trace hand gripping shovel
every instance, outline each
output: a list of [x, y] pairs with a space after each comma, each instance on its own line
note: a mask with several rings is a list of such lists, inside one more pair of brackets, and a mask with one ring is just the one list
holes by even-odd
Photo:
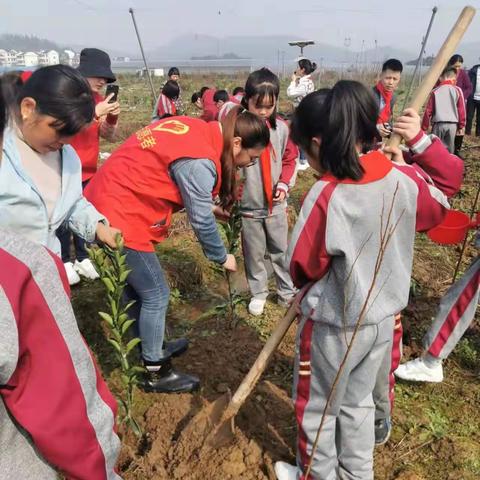
[[252, 367], [232, 397], [227, 393], [202, 409], [192, 418], [180, 435], [176, 448], [182, 449], [183, 438], [188, 444], [191, 451], [192, 442], [201, 449], [204, 445], [213, 448], [218, 448], [233, 439], [234, 431], [234, 418], [237, 413], [253, 390], [259, 379], [265, 370], [272, 356], [281, 342], [289, 328], [297, 316], [298, 301], [296, 298], [285, 315], [277, 325], [261, 351]]

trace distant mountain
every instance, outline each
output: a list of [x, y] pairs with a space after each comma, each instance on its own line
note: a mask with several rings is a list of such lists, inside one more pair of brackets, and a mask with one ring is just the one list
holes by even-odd
[[52, 41], [31, 35], [3, 34], [0, 37], [0, 48], [7, 50], [14, 49], [20, 51], [57, 50], [63, 50], [63, 48], [58, 44]]

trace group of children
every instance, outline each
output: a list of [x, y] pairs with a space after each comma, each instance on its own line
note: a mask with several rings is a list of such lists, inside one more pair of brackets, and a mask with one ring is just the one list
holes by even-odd
[[[153, 245], [166, 238], [173, 213], [184, 207], [206, 257], [233, 272], [237, 267], [235, 258], [226, 252], [213, 216], [225, 217], [235, 201], [239, 202], [242, 219], [242, 243], [246, 275], [252, 296], [247, 310], [253, 315], [262, 315], [269, 292], [268, 273], [270, 262], [275, 276], [278, 303], [287, 307], [295, 298], [299, 311], [293, 388], [298, 432], [296, 466], [278, 461], [274, 468], [279, 480], [373, 479], [373, 447], [386, 441], [390, 432], [391, 398], [398, 316], [408, 303], [415, 231], [425, 231], [441, 223], [449, 207], [448, 200], [460, 187], [464, 162], [447, 151], [438, 136], [453, 150], [455, 137], [462, 134], [461, 116], [446, 116], [448, 102], [460, 109], [460, 95], [451, 68], [447, 68], [432, 95], [426, 113], [438, 135], [425, 134], [419, 114], [408, 109], [393, 123], [394, 93], [401, 79], [402, 63], [395, 59], [386, 61], [374, 91], [355, 81], [339, 81], [333, 88], [314, 91], [311, 75], [316, 65], [301, 59], [288, 90], [297, 105], [290, 124], [277, 114], [280, 79], [266, 67], [250, 73], [245, 85], [231, 93], [204, 87], [191, 98], [202, 113], [199, 120], [180, 115], [179, 71], [173, 67], [155, 108], [153, 122], [129, 137], [96, 173], [99, 135], [111, 140], [121, 107], [102, 98], [98, 91], [115, 78], [102, 51], [85, 50], [77, 73], [65, 66], [50, 74], [59, 77], [58, 85], [76, 84], [77, 91], [58, 87], [62, 105], [75, 105], [75, 119], [59, 105], [43, 119], [46, 110], [35, 110], [43, 100], [44, 69], [19, 83], [16, 137], [9, 132], [0, 175], [0, 184], [15, 200], [1, 207], [2, 226], [15, 229], [58, 251], [53, 225], [65, 223], [88, 241], [95, 237], [113, 246], [115, 234], [122, 232], [129, 269], [127, 297], [137, 301], [132, 312], [138, 323], [143, 362], [147, 372], [139, 387], [151, 392], [189, 392], [199, 387], [199, 378], [173, 369], [172, 359], [188, 350], [186, 338], [169, 342], [163, 337], [170, 290]], [[50, 240], [45, 243], [37, 232], [31, 236], [21, 216], [11, 214], [21, 200], [14, 174], [17, 151], [24, 143], [46, 156], [39, 159], [48, 165], [59, 165], [58, 177], [66, 163], [53, 163], [48, 154], [61, 149], [64, 161], [73, 150], [63, 145], [67, 138], [79, 141], [77, 150], [84, 172], [73, 201], [56, 194], [65, 204], [63, 221], [52, 222], [59, 210], [53, 197], [41, 232]], [[300, 148], [319, 179], [307, 194], [289, 243], [287, 201], [294, 179]], [[382, 144], [392, 131], [403, 137], [408, 153]], [[36, 197], [45, 199], [42, 211], [49, 205], [50, 181], [32, 187]], [[47, 119], [49, 128], [61, 128], [63, 136], [39, 142], [39, 132], [46, 132]], [[478, 261], [473, 274], [467, 280], [470, 290], [478, 292]], [[84, 209], [73, 214], [67, 207], [67, 201]], [[11, 401], [13, 415], [21, 415], [19, 404]], [[40, 119], [28, 123], [32, 110]], [[321, 423], [320, 442], [313, 449]], [[10, 136], [14, 137], [19, 147], [10, 146]], [[90, 105], [87, 86], [96, 105]], [[78, 72], [89, 82], [83, 85]]]

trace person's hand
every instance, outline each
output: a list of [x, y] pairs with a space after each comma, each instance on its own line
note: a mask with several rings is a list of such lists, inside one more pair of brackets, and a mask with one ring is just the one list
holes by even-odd
[[421, 130], [421, 121], [420, 117], [416, 111], [411, 108], [407, 108], [400, 117], [398, 117], [393, 127], [393, 132], [402, 136], [407, 143], [414, 139], [418, 135]]
[[465, 134], [465, 128], [461, 128], [463, 129], [458, 129], [457, 132], [457, 136], [464, 136]]
[[228, 271], [235, 272], [237, 271], [237, 263], [234, 255], [232, 254], [227, 254], [227, 258], [225, 262], [224, 262], [222, 266]]
[[286, 196], [286, 192], [282, 189], [276, 189], [273, 199], [273, 202], [276, 203], [281, 203], [285, 200]]
[[108, 115], [108, 114], [117, 115], [120, 113], [120, 106], [119, 102], [109, 103], [109, 100], [115, 95], [112, 93], [103, 101], [98, 103], [95, 108], [95, 113], [98, 118]]
[[216, 218], [222, 221], [228, 221], [231, 215], [230, 212], [229, 212], [220, 206], [219, 205], [215, 205], [213, 206], [212, 207], [212, 211]]
[[107, 245], [112, 248], [116, 248], [117, 244], [116, 239], [118, 235], [122, 236], [122, 232], [119, 229], [105, 225], [103, 222], [98, 222], [96, 230], [96, 236], [99, 241]]
[[404, 159], [402, 151], [398, 147], [384, 146], [382, 150], [383, 152], [389, 156], [392, 161], [392, 162], [396, 163], [400, 165], [407, 165], [407, 164]]
[[390, 136], [391, 132], [389, 129], [385, 128], [386, 127], [382, 124], [377, 124], [377, 129], [379, 132], [382, 138], [387, 138]]

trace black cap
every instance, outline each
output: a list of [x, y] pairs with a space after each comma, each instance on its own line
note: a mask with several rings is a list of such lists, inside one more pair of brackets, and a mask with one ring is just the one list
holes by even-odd
[[116, 78], [111, 69], [111, 61], [109, 55], [105, 52], [99, 49], [93, 48], [84, 48], [80, 54], [80, 62], [77, 70], [85, 77], [92, 77], [105, 78], [108, 84], [116, 81]]

